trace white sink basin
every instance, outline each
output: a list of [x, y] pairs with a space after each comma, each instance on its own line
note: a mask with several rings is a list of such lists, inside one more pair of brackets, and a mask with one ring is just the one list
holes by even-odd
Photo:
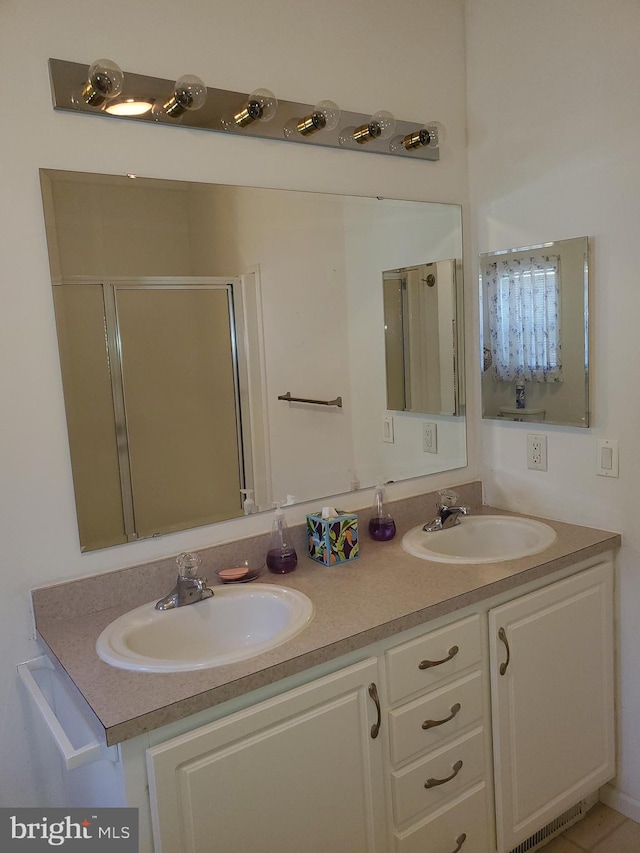
[[313, 618], [314, 606], [307, 596], [295, 590], [270, 584], [259, 583], [254, 586], [231, 587], [225, 586], [215, 587], [213, 597], [168, 611], [156, 611], [154, 600], [117, 618], [101, 634], [96, 643], [96, 650], [100, 658], [115, 667], [146, 672], [172, 672], [202, 669], [232, 663], [252, 657], [282, 644], [303, 630]]
[[444, 530], [425, 532], [422, 525], [409, 530], [402, 539], [402, 548], [410, 554], [430, 561], [453, 563], [485, 563], [512, 560], [542, 552], [555, 542], [556, 533], [549, 525], [529, 518], [497, 515], [472, 516], [460, 516], [460, 524]]

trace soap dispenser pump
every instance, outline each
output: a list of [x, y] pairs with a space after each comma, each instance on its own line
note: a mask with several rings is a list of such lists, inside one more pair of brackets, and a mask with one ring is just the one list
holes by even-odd
[[378, 483], [375, 490], [372, 512], [372, 516], [369, 522], [368, 529], [371, 538], [377, 541], [389, 541], [396, 535], [396, 527], [393, 517], [387, 512], [386, 505], [386, 497], [384, 488], [382, 484]]
[[272, 528], [270, 546], [266, 556], [266, 563], [269, 570], [277, 574], [284, 574], [293, 571], [297, 565], [297, 555], [295, 549], [291, 543], [284, 513], [279, 502], [274, 505], [276, 506]]
[[244, 516], [249, 515], [255, 513], [255, 504], [253, 500], [253, 490], [247, 489], [240, 489], [241, 496], [243, 494], [244, 499], [242, 504], [243, 508]]

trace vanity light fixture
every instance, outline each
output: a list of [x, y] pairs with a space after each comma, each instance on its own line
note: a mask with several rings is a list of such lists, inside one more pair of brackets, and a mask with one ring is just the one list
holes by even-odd
[[339, 140], [340, 144], [344, 146], [354, 143], [363, 145], [373, 140], [378, 139], [385, 140], [392, 136], [396, 127], [396, 119], [389, 111], [379, 111], [370, 117], [369, 121], [357, 127], [348, 127], [342, 130]]
[[250, 94], [207, 86], [199, 77], [187, 74], [176, 81], [121, 70], [112, 60], [98, 60], [91, 65], [50, 58], [49, 65], [54, 109], [77, 112], [130, 121], [146, 121], [166, 127], [171, 126], [317, 146], [432, 161], [440, 160], [441, 131], [435, 132], [436, 122], [424, 125], [395, 119], [389, 112], [381, 111], [373, 115], [340, 109], [334, 101], [324, 100], [310, 104], [277, 99], [268, 89], [257, 89]]
[[87, 79], [80, 93], [80, 97], [83, 103], [92, 107], [100, 107], [108, 100], [118, 97], [122, 92], [124, 81], [124, 73], [116, 63], [108, 59], [99, 59], [92, 63], [88, 71]]
[[278, 102], [273, 92], [264, 88], [253, 91], [241, 109], [231, 116], [226, 115], [221, 118], [222, 126], [227, 130], [234, 130], [245, 127], [255, 121], [268, 122], [274, 118], [278, 107]]
[[176, 80], [173, 93], [169, 99], [161, 105], [157, 104], [153, 107], [153, 114], [158, 118], [166, 116], [173, 119], [178, 118], [188, 111], [195, 111], [202, 108], [207, 98], [207, 86], [198, 76], [186, 74]]
[[283, 130], [285, 137], [294, 139], [297, 135], [308, 136], [320, 131], [331, 131], [337, 128], [341, 114], [338, 105], [334, 102], [330, 100], [324, 100], [316, 104], [312, 112], [301, 118], [294, 118], [286, 123]]
[[438, 148], [440, 143], [444, 136], [444, 128], [439, 122], [431, 122], [420, 129], [406, 135], [397, 136], [392, 139], [389, 146], [391, 153], [395, 153], [404, 150], [409, 151], [424, 148]]

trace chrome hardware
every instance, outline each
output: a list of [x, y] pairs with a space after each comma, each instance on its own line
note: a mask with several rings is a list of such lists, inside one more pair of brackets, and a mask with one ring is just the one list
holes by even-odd
[[368, 689], [369, 695], [375, 704], [377, 712], [377, 721], [372, 725], [370, 734], [372, 739], [376, 739], [379, 733], [381, 724], [381, 707], [376, 684], [372, 682]]
[[443, 779], [429, 778], [424, 784], [424, 788], [430, 788], [438, 786], [446, 783], [454, 779], [459, 773], [463, 766], [463, 760], [458, 760], [452, 767], [453, 773], [449, 776]]
[[439, 493], [439, 502], [436, 504], [438, 513], [434, 519], [422, 527], [425, 532], [434, 532], [452, 527], [460, 523], [460, 516], [468, 514], [470, 509], [467, 506], [457, 505], [458, 497], [457, 493], [450, 490], [446, 490]]
[[418, 666], [419, 670], [424, 670], [433, 667], [438, 666], [450, 660], [457, 655], [459, 651], [459, 647], [455, 645], [449, 649], [448, 654], [444, 659], [434, 661], [426, 659], [421, 661]]
[[506, 661], [501, 664], [499, 668], [500, 675], [504, 675], [506, 671], [510, 661], [510, 649], [505, 630], [503, 627], [500, 627], [498, 631], [498, 637], [504, 644], [506, 648], [507, 656]]
[[451, 852], [453, 853], [459, 853], [463, 845], [467, 838], [466, 833], [462, 833], [456, 840], [456, 844], [457, 844], [456, 848]]
[[442, 725], [450, 721], [458, 714], [461, 709], [460, 703], [456, 703], [450, 708], [451, 712], [449, 716], [440, 720], [425, 720], [422, 724], [422, 729], [425, 730]]
[[333, 400], [327, 400], [329, 401], [321, 400], [295, 397], [294, 398], [288, 390], [285, 394], [279, 395], [277, 399], [292, 402], [300, 402], [321, 405], [342, 407], [342, 397], [339, 396]]
[[155, 609], [162, 611], [168, 610], [187, 605], [212, 597], [215, 593], [207, 585], [207, 579], [197, 577], [195, 571], [200, 563], [200, 558], [194, 554], [180, 554], [176, 560], [179, 570], [175, 586], [171, 593], [159, 600], [155, 605]]

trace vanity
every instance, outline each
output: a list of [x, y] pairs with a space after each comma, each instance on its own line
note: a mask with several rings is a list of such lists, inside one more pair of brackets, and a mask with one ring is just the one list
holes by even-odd
[[[362, 556], [351, 564], [327, 568], [306, 559], [301, 546], [297, 571], [281, 578], [264, 574], [254, 585], [271, 582], [304, 592], [315, 604], [315, 616], [306, 629], [285, 644], [250, 659], [201, 671], [174, 673], [131, 672], [103, 664], [94, 651], [96, 638], [117, 616], [167, 591], [174, 570], [169, 560], [33, 592], [38, 632], [64, 679], [97, 727], [102, 752], [97, 760], [66, 773], [70, 802], [86, 805], [129, 805], [139, 809], [142, 852], [294, 850], [325, 851], [510, 853], [536, 835], [543, 840], [581, 815], [584, 800], [614, 775], [613, 648], [613, 557], [620, 535], [563, 523], [546, 522], [556, 533], [555, 542], [538, 554], [500, 562], [452, 563], [421, 559], [401, 549], [402, 535], [428, 515], [432, 495], [398, 502], [398, 536], [389, 543], [363, 542]], [[248, 551], [262, 543], [242, 540], [202, 552], [207, 572], [233, 548]], [[482, 504], [479, 482], [457, 488], [474, 515], [502, 513]]]

